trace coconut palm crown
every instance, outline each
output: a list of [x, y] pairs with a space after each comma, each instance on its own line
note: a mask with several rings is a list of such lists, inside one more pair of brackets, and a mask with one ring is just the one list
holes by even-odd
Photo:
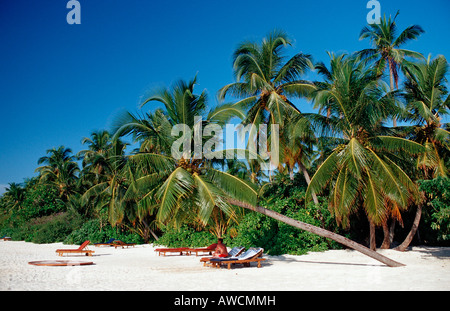
[[383, 224], [389, 215], [394, 214], [400, 218], [399, 210], [405, 209], [410, 201], [415, 199], [418, 193], [415, 185], [397, 162], [396, 155], [400, 152], [411, 155], [419, 154], [423, 149], [422, 145], [402, 138], [391, 136], [389, 130], [383, 126], [383, 121], [397, 111], [396, 99], [398, 95], [394, 92], [389, 92], [388, 87], [380, 78], [376, 68], [371, 68], [357, 58], [330, 54], [331, 60], [330, 70], [322, 64], [319, 71], [325, 76], [325, 82], [318, 83], [318, 89], [314, 95], [315, 104], [321, 107], [326, 107], [330, 110], [329, 121], [332, 131], [342, 141], [318, 168], [312, 179], [307, 191], [308, 198], [312, 191], [319, 193], [325, 189], [329, 189], [329, 205], [338, 220], [344, 227], [348, 225], [349, 215], [353, 213], [361, 206], [367, 214], [369, 221], [377, 225]]

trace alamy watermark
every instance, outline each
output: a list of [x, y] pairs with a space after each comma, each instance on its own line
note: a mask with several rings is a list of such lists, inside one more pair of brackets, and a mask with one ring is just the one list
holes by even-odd
[[[241, 125], [225, 124], [225, 133], [223, 128], [217, 124], [209, 124], [202, 128], [202, 117], [196, 116], [194, 119], [194, 125], [192, 129], [187, 124], [178, 124], [173, 126], [171, 132], [172, 137], [178, 137], [173, 143], [171, 147], [171, 154], [173, 158], [177, 160], [184, 159], [224, 159], [239, 159], [256, 160], [261, 161], [261, 169], [266, 170], [274, 170], [278, 167], [279, 161], [279, 124], [271, 124], [269, 128], [265, 123], [258, 126], [251, 124], [245, 126]], [[270, 136], [270, 146], [268, 143], [268, 136]]]
[[379, 1], [375, 0], [370, 0], [369, 2], [368, 0], [366, 7], [367, 9], [371, 9], [367, 15], [366, 19], [368, 24], [380, 24], [381, 20], [381, 5]]
[[66, 19], [67, 23], [71, 25], [74, 24], [81, 24], [81, 5], [79, 1], [75, 0], [71, 0], [67, 2], [66, 8], [71, 10], [67, 13]]

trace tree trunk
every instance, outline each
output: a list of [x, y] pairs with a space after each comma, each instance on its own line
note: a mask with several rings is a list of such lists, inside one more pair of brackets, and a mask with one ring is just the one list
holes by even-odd
[[[382, 226], [384, 235], [383, 243], [382, 244], [380, 247], [382, 249], [389, 249], [390, 247], [390, 233], [389, 228], [386, 221]], [[394, 222], [394, 219], [391, 220]]]
[[402, 244], [393, 249], [400, 251], [405, 251], [411, 242], [418, 229], [419, 224], [420, 222], [422, 211], [422, 203], [420, 203], [417, 208], [417, 209], [414, 221], [411, 229], [409, 233]]
[[229, 198], [228, 201], [231, 204], [254, 211], [258, 212], [272, 218], [285, 223], [292, 226], [335, 241], [359, 252], [383, 263], [390, 267], [397, 267], [404, 266], [404, 264], [397, 262], [386, 257], [366, 247], [347, 238], [322, 228], [318, 227], [299, 221], [293, 219], [285, 216], [273, 211], [260, 206], [253, 206], [250, 204], [233, 199]]
[[[390, 59], [388, 59], [389, 68], [390, 76], [390, 89], [392, 93], [394, 90], [394, 80], [392, 64]], [[393, 120], [393, 127], [396, 127], [397, 125], [396, 117], [394, 115]]]
[[288, 168], [289, 170], [290, 180], [293, 181], [294, 181], [294, 167], [290, 167]]
[[156, 240], [158, 241], [160, 239], [158, 237], [152, 229], [149, 229], [150, 232], [155, 239]]
[[376, 238], [375, 234], [376, 228], [375, 224], [371, 221], [369, 219], [370, 236], [370, 249], [374, 251], [376, 250]]
[[392, 218], [392, 221], [389, 228], [389, 242], [391, 246], [394, 240], [395, 229], [396, 223], [396, 219]]
[[142, 222], [144, 225], [149, 231], [155, 239], [156, 240], [158, 241], [159, 239], [155, 232], [151, 229], [145, 220], [142, 220]]
[[[308, 186], [309, 186], [310, 182], [311, 182], [310, 177], [307, 171], [305, 166], [300, 162], [298, 163], [304, 175], [304, 177], [306, 181]], [[319, 204], [318, 199], [314, 191], [312, 189], [311, 194], [314, 204]]]

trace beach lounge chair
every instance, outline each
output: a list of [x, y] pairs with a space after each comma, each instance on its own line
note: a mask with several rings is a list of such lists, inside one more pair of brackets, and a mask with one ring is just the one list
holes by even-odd
[[95, 252], [87, 249], [87, 247], [90, 242], [91, 241], [87, 240], [77, 249], [57, 249], [56, 252], [59, 256], [63, 256], [64, 253], [70, 254], [74, 254], [79, 253], [83, 254], [83, 253], [87, 256], [93, 256], [91, 255]]
[[0, 240], [8, 241], [11, 240], [11, 237], [7, 237], [5, 234], [4, 236], [0, 237]]
[[171, 248], [159, 248], [155, 249], [159, 254], [160, 257], [161, 253], [165, 256], [166, 253], [179, 253], [179, 255], [190, 255], [195, 252], [197, 256], [199, 252], [206, 252], [210, 254], [210, 256], [215, 249], [217, 245], [217, 244], [214, 243], [205, 248], [191, 248], [187, 247]]
[[214, 252], [218, 244], [214, 243], [205, 248], [190, 248], [188, 249], [189, 255], [193, 253], [195, 253], [197, 257], [198, 256], [198, 252], [203, 253], [202, 255], [204, 255], [204, 253], [206, 253], [210, 255], [212, 255], [212, 252]]
[[112, 246], [114, 245], [113, 242], [114, 241], [116, 240], [113, 238], [109, 239], [107, 242], [103, 243], [97, 243], [93, 244], [97, 247], [100, 246]]
[[[224, 258], [231, 258], [239, 256], [245, 249], [245, 247], [234, 247], [228, 252], [228, 256]], [[200, 262], [203, 262], [203, 265], [206, 266], [210, 264], [210, 260], [215, 257], [204, 257], [200, 259]]]
[[126, 243], [122, 241], [118, 240], [114, 240], [112, 244], [115, 248], [120, 247], [124, 248], [125, 247], [133, 246], [134, 248], [135, 244], [136, 243]]
[[267, 260], [265, 258], [261, 258], [264, 250], [263, 248], [251, 248], [240, 255], [235, 257], [219, 258], [213, 258], [210, 260], [211, 266], [219, 268], [223, 265], [227, 265], [227, 268], [230, 269], [232, 264], [242, 264], [249, 267], [251, 262], [257, 262], [257, 267], [260, 268], [261, 266], [261, 261]]
[[191, 254], [188, 252], [189, 248], [185, 247], [182, 247], [178, 248], [158, 248], [154, 250], [159, 253], [157, 254], [160, 256], [162, 252], [163, 256], [167, 255], [165, 254], [167, 253], [179, 253], [179, 255], [183, 255], [183, 252], [186, 252], [186, 256], [187, 255]]

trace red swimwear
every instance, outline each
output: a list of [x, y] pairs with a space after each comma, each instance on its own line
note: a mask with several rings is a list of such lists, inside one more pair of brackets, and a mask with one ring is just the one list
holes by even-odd
[[217, 256], [222, 258], [224, 257], [226, 257], [228, 256], [224, 254], [221, 254]]

